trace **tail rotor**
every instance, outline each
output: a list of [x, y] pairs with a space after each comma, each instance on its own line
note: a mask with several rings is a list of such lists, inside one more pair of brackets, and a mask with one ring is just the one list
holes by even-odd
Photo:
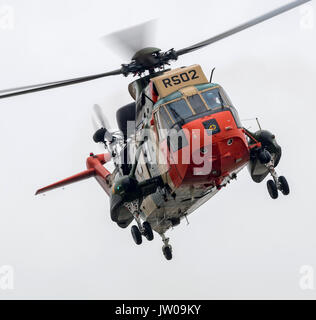
[[92, 119], [93, 125], [96, 131], [95, 132], [93, 136], [93, 140], [97, 143], [104, 143], [107, 141], [106, 140], [111, 143], [115, 140], [115, 138], [111, 132], [109, 130], [110, 125], [106, 117], [105, 117], [101, 108], [98, 104], [93, 105], [93, 109], [95, 117], [92, 117]]

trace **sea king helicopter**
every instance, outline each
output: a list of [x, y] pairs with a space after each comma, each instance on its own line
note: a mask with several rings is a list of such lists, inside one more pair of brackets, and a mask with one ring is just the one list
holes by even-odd
[[[129, 85], [128, 89], [133, 101], [117, 110], [116, 115], [119, 132], [110, 132], [100, 107], [95, 105], [95, 113], [101, 125], [92, 137], [95, 142], [104, 144], [107, 152], [102, 154], [90, 154], [86, 161], [86, 170], [70, 177], [37, 190], [38, 194], [91, 177], [95, 178], [110, 198], [110, 217], [120, 228], [127, 228], [133, 221], [137, 222], [131, 228], [132, 237], [137, 245], [141, 245], [143, 237], [150, 241], [154, 238], [153, 230], [162, 237], [163, 245], [162, 251], [167, 260], [172, 259], [172, 248], [165, 234], [167, 230], [177, 225], [229, 183], [232, 179], [236, 179], [238, 173], [247, 165], [253, 182], [260, 183], [270, 174], [272, 178], [267, 181], [267, 189], [273, 199], [278, 198], [279, 191], [285, 195], [289, 194], [289, 186], [284, 176], [278, 176], [275, 169], [281, 159], [281, 149], [272, 133], [261, 129], [255, 132], [250, 132], [241, 124], [237, 111], [222, 87], [207, 78], [199, 65], [172, 69], [164, 68], [173, 60], [177, 60], [180, 56], [202, 48], [303, 4], [311, 0], [302, 0], [292, 2], [209, 39], [179, 50], [172, 49], [165, 52], [158, 48], [147, 47], [137, 51], [128, 64], [122, 64], [119, 69], [109, 72], [78, 78], [0, 91], [0, 99], [84, 82], [115, 75], [127, 76], [131, 74], [139, 77]], [[111, 172], [103, 166], [112, 160], [115, 169]]]

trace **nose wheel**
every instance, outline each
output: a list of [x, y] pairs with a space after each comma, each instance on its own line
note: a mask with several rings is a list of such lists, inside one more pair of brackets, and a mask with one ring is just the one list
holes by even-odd
[[267, 181], [267, 187], [269, 194], [273, 200], [278, 198], [279, 191], [281, 191], [283, 195], [288, 195], [290, 192], [289, 185], [285, 177], [283, 176], [278, 176], [274, 167], [274, 162], [272, 158], [271, 158], [269, 162], [265, 164], [269, 171], [273, 179], [274, 180], [271, 179]]

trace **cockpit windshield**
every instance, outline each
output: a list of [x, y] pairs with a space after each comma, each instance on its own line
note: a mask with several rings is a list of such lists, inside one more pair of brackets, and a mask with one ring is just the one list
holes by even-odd
[[170, 103], [166, 105], [166, 107], [174, 122], [178, 122], [187, 118], [193, 115], [193, 113], [186, 101], [183, 99], [181, 99]]
[[190, 96], [189, 95], [188, 100], [189, 102], [192, 107], [196, 113], [197, 114], [203, 113], [203, 112], [207, 111], [207, 108], [205, 104], [202, 100], [200, 96], [197, 94], [194, 95]]
[[210, 109], [214, 109], [220, 107], [224, 107], [225, 105], [224, 101], [218, 89], [213, 89], [201, 93], [202, 96], [205, 101]]
[[178, 124], [177, 127], [181, 128], [183, 124], [202, 116], [226, 110], [230, 110], [234, 117], [238, 127], [241, 127], [237, 112], [222, 88], [217, 86], [199, 92], [192, 95], [179, 98], [170, 102], [160, 105], [157, 116], [160, 128], [168, 129], [168, 130]]

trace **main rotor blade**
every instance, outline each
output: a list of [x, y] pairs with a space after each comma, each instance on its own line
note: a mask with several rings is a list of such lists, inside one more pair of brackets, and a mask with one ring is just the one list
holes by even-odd
[[269, 12], [263, 15], [249, 21], [229, 30], [218, 35], [196, 44], [176, 51], [178, 56], [200, 49], [213, 43], [228, 37], [234, 34], [251, 27], [269, 19], [276, 16], [281, 14], [298, 6], [299, 6], [304, 4], [312, 0], [297, 0]]
[[153, 41], [155, 33], [156, 27], [156, 20], [149, 20], [149, 21], [121, 30], [112, 33], [105, 36], [100, 39], [112, 49], [120, 53], [123, 58], [130, 58], [139, 50], [149, 46], [153, 46]]
[[59, 81], [40, 84], [9, 89], [0, 91], [0, 99], [6, 98], [19, 95], [31, 93], [50, 89], [66, 86], [76, 84], [93, 80], [105, 77], [122, 74], [122, 69], [118, 69], [116, 70], [105, 73], [98, 74], [89, 76], [81, 77], [65, 80]]

